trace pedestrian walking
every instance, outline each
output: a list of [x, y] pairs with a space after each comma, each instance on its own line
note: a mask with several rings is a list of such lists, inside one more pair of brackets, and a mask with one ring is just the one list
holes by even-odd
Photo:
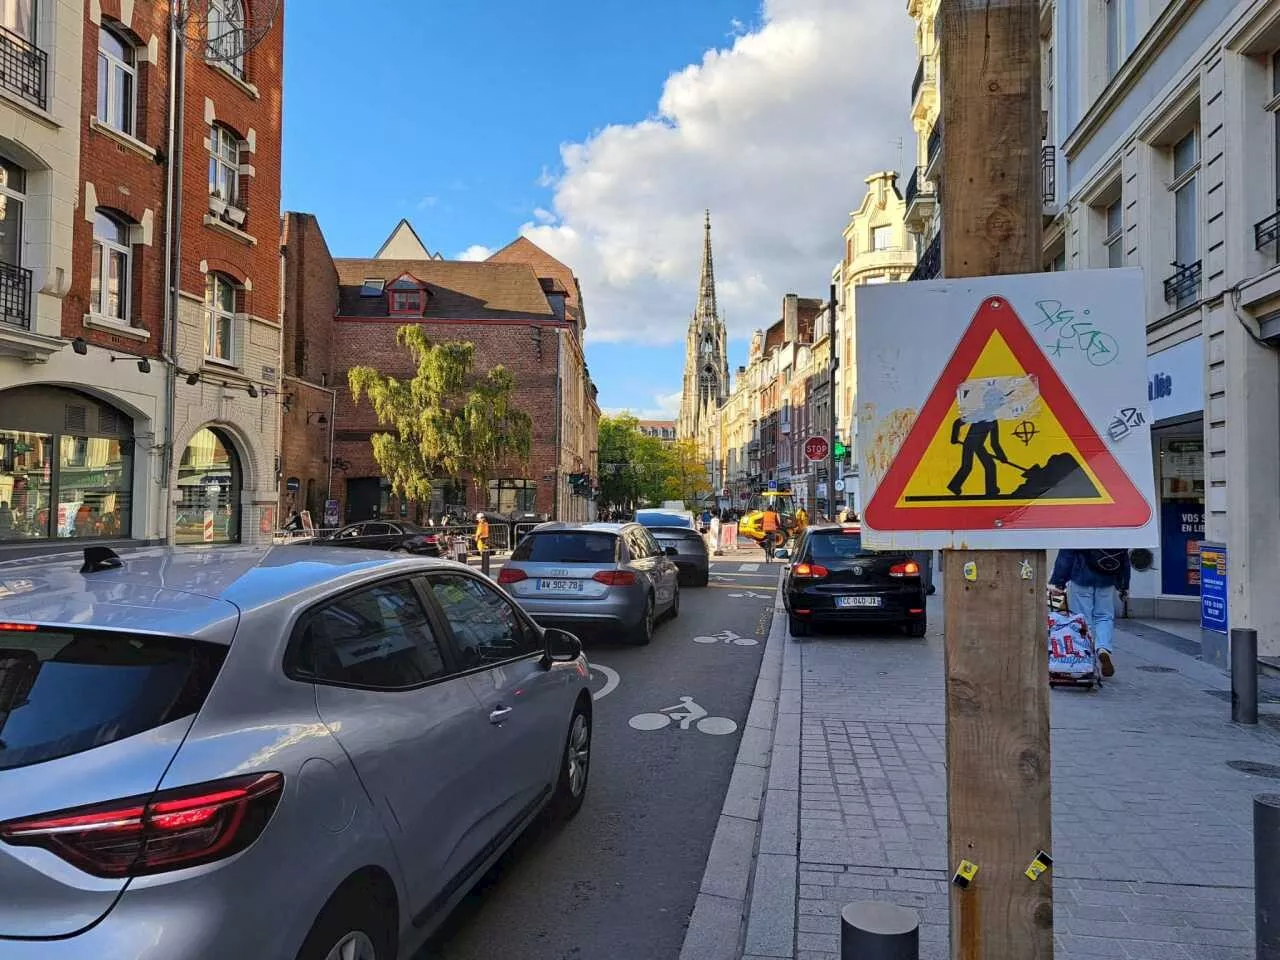
[[704, 535], [709, 531], [711, 520], [711, 513], [705, 506], [700, 516], [701, 526], [701, 531]]
[[489, 549], [490, 529], [486, 518], [483, 512], [476, 513], [476, 525], [474, 534], [477, 550], [482, 556]]
[[1066, 590], [1069, 610], [1084, 617], [1092, 633], [1104, 677], [1114, 675], [1113, 640], [1116, 599], [1125, 600], [1130, 586], [1131, 566], [1127, 551], [1096, 549], [1064, 549], [1059, 551], [1049, 583], [1058, 590]]

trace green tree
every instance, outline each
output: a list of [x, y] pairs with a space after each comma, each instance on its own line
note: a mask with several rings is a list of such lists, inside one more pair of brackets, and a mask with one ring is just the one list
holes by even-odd
[[601, 417], [599, 429], [598, 453], [601, 507], [611, 509], [632, 510], [644, 503], [659, 503], [670, 487], [671, 463], [668, 447], [659, 439], [645, 434], [640, 430], [637, 418], [627, 412], [614, 416]]
[[697, 505], [710, 491], [705, 461], [695, 440], [686, 438], [677, 441], [667, 449], [667, 475], [666, 490], [668, 499], [679, 499], [685, 501], [691, 508]]
[[394, 430], [375, 434], [371, 440], [374, 458], [396, 495], [419, 502], [429, 501], [435, 479], [470, 474], [484, 503], [490, 477], [503, 463], [528, 460], [533, 429], [529, 417], [513, 406], [514, 377], [501, 365], [483, 374], [473, 375], [475, 349], [472, 343], [454, 341], [432, 344], [422, 326], [410, 324], [399, 328], [396, 341], [408, 350], [417, 367], [413, 378], [403, 382], [366, 365], [352, 368], [347, 375], [354, 403], [367, 396], [380, 425]]

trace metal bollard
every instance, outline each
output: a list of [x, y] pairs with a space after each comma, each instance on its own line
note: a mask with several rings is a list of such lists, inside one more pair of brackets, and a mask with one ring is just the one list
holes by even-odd
[[1263, 794], [1254, 797], [1254, 853], [1256, 960], [1280, 960], [1280, 794]]
[[481, 571], [486, 577], [490, 575], [490, 555], [492, 553], [488, 550], [483, 550], [481, 553]]
[[1230, 634], [1231, 689], [1232, 722], [1244, 724], [1257, 724], [1257, 630], [1246, 628], [1232, 628]]
[[915, 911], [895, 905], [877, 902], [857, 902], [846, 905], [841, 912], [841, 960], [919, 960], [919, 920]]

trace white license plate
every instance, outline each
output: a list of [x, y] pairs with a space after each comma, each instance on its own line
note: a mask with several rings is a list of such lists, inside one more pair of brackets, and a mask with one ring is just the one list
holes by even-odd
[[874, 596], [839, 596], [835, 598], [837, 608], [856, 608], [879, 607], [881, 604], [881, 598]]
[[538, 584], [538, 590], [541, 592], [582, 592], [583, 588], [583, 581], [572, 579], [554, 579], [540, 578]]

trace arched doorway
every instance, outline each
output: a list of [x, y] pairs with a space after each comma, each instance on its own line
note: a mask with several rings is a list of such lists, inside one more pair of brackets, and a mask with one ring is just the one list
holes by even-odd
[[175, 526], [175, 543], [180, 544], [222, 544], [239, 542], [241, 538], [240, 506], [242, 486], [242, 472], [239, 455], [229, 436], [217, 428], [205, 427], [195, 433], [182, 453], [178, 468], [178, 502]]
[[0, 542], [93, 538], [131, 537], [134, 477], [132, 419], [121, 410], [78, 391], [49, 385], [32, 385], [0, 391]]

